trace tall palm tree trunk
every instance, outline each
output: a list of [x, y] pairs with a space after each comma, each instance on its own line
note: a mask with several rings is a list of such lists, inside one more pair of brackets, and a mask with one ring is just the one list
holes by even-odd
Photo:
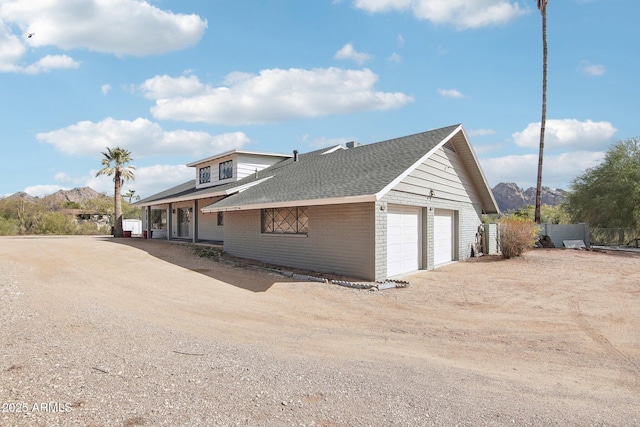
[[123, 229], [122, 206], [121, 188], [123, 183], [123, 181], [118, 171], [116, 171], [114, 181], [115, 182], [114, 189], [114, 237], [124, 237]]
[[542, 181], [543, 160], [544, 152], [544, 143], [546, 120], [547, 86], [547, 37], [546, 12], [547, 0], [538, 0], [538, 8], [540, 9], [542, 17], [542, 30], [543, 52], [543, 74], [542, 97], [542, 111], [540, 137], [539, 148], [539, 154], [537, 176], [536, 194], [534, 220], [538, 225], [541, 221], [541, 203]]

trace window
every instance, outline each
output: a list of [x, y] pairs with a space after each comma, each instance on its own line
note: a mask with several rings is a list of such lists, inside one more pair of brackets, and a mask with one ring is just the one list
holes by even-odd
[[233, 177], [233, 162], [234, 161], [230, 160], [229, 161], [221, 162], [219, 165], [219, 179], [221, 180], [231, 178]]
[[307, 207], [291, 207], [289, 208], [272, 208], [262, 209], [262, 224], [261, 229], [262, 233], [271, 234], [308, 234], [308, 226]]
[[211, 177], [210, 170], [210, 166], [206, 166], [208, 167], [203, 167], [199, 169], [199, 184], [211, 182], [210, 181]]
[[218, 212], [217, 213], [217, 225], [219, 226], [223, 226], [224, 224], [224, 212], [220, 211]]

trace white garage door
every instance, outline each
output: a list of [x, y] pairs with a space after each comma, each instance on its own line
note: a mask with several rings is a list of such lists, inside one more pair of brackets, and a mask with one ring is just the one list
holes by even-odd
[[434, 214], [434, 265], [437, 265], [453, 261], [453, 211], [436, 210]]
[[388, 205], [387, 214], [387, 275], [392, 276], [415, 271], [419, 269], [420, 219], [420, 209], [413, 207]]

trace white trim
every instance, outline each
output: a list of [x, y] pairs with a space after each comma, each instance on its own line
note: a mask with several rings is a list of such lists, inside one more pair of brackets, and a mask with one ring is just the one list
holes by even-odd
[[276, 157], [290, 158], [294, 156], [287, 154], [272, 153], [252, 151], [239, 150], [235, 149], [223, 153], [202, 159], [186, 164], [186, 166], [190, 167], [194, 167], [202, 163], [207, 162], [221, 158], [227, 156], [235, 154], [245, 154]]
[[267, 208], [287, 207], [306, 206], [331, 205], [338, 204], [360, 203], [369, 202], [375, 202], [375, 195], [364, 195], [362, 196], [354, 196], [338, 198], [320, 199], [302, 200], [275, 202], [248, 205], [225, 207], [216, 207], [214, 204], [209, 207], [201, 208], [200, 211], [204, 213], [221, 211], [226, 212], [230, 211], [253, 210]]
[[[462, 129], [462, 125], [460, 125], [433, 148], [412, 165], [408, 168], [400, 175], [375, 195], [376, 201], [381, 199], [392, 189], [405, 178], [411, 173], [421, 164], [429, 158], [432, 154], [438, 150], [451, 139]], [[466, 135], [463, 134], [466, 140]], [[468, 139], [467, 144], [468, 146]]]
[[341, 145], [338, 145], [334, 147], [323, 152], [321, 155], [329, 154], [334, 152], [338, 150], [339, 149], [346, 149], [345, 147]]
[[269, 176], [256, 181], [255, 181], [236, 187], [226, 190], [225, 193], [227, 195], [235, 194], [236, 193], [240, 193], [250, 188], [263, 182], [268, 180], [274, 176]]
[[191, 195], [180, 197], [161, 199], [155, 201], [151, 201], [140, 204], [136, 204], [136, 206], [141, 206], [141, 207], [174, 203], [188, 201], [198, 200], [223, 196], [227, 193], [223, 191], [218, 191], [218, 192], [203, 194], [205, 195], [196, 195], [198, 196]]

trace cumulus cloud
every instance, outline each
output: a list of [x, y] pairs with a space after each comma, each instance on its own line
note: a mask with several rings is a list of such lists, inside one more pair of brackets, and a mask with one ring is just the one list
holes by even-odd
[[[552, 155], [545, 155], [543, 169], [543, 185], [552, 188], [559, 188], [568, 189], [572, 180], [588, 168], [598, 165], [603, 159], [606, 153], [602, 151], [574, 151], [570, 152]], [[517, 182], [521, 187], [528, 188], [536, 185], [538, 154], [528, 154], [526, 155], [514, 155], [492, 158], [481, 158], [480, 163], [491, 187], [501, 182]]]
[[111, 54], [141, 56], [164, 53], [185, 48], [198, 42], [204, 33], [208, 23], [195, 14], [177, 14], [157, 8], [147, 1], [137, 0], [50, 0], [44, 1], [22, 0], [3, 0], [0, 4], [0, 20], [17, 27], [22, 31], [37, 34], [28, 40], [30, 45], [34, 47], [55, 46], [64, 50], [82, 49]]
[[68, 190], [69, 188], [62, 187], [57, 185], [35, 185], [26, 187], [23, 191], [28, 194], [34, 197], [41, 197], [52, 194], [60, 190]]
[[[184, 165], [155, 165], [144, 167], [138, 167], [135, 172], [135, 180], [129, 181], [125, 184], [125, 188], [135, 190], [137, 195], [144, 198], [182, 183], [195, 178], [195, 170]], [[83, 180], [84, 186], [88, 186], [99, 192], [113, 195], [113, 184], [112, 177], [103, 176], [95, 177], [97, 170], [91, 170], [87, 176]]]
[[67, 55], [46, 55], [46, 56], [21, 70], [28, 74], [37, 74], [50, 71], [54, 69], [61, 69], [78, 68], [81, 64]]
[[411, 11], [418, 20], [427, 20], [437, 24], [452, 25], [459, 29], [477, 28], [508, 23], [518, 17], [528, 13], [529, 9], [521, 7], [519, 3], [508, 0], [451, 0], [447, 1], [431, 0], [353, 0], [354, 7], [373, 13], [398, 12]]
[[106, 95], [111, 91], [112, 87], [110, 84], [105, 84], [101, 86], [101, 91], [103, 95]]
[[227, 86], [215, 87], [202, 84], [194, 76], [173, 78], [166, 76], [157, 76], [144, 82], [140, 87], [146, 97], [155, 100], [156, 104], [151, 109], [153, 116], [159, 119], [214, 123], [232, 125], [277, 122], [294, 119], [366, 111], [387, 110], [399, 108], [414, 100], [411, 96], [398, 92], [380, 92], [372, 90], [379, 77], [369, 69], [359, 70], [347, 70], [336, 68], [321, 69], [269, 69], [261, 71], [258, 76], [244, 73], [233, 73], [227, 77]]
[[450, 98], [457, 99], [464, 98], [466, 97], [462, 93], [455, 89], [442, 89], [440, 87], [437, 91], [440, 95], [446, 98]]
[[[596, 122], [590, 120], [582, 121], [575, 119], [563, 119], [561, 120], [547, 120], [545, 128], [545, 148], [554, 149], [568, 148], [587, 149], [600, 149], [608, 145], [617, 131], [617, 129], [609, 122], [604, 121]], [[523, 131], [512, 134], [515, 144], [521, 147], [536, 148], [539, 146], [540, 133], [540, 122], [536, 123], [530, 123]]]
[[139, 118], [132, 121], [107, 118], [99, 122], [82, 121], [64, 128], [35, 135], [40, 142], [52, 144], [57, 150], [67, 154], [96, 156], [107, 147], [118, 146], [124, 146], [133, 153], [134, 158], [148, 157], [156, 155], [170, 155], [174, 154], [198, 156], [206, 154], [239, 148], [250, 141], [247, 135], [242, 132], [229, 133], [218, 135], [212, 135], [205, 132], [184, 130], [166, 131], [162, 129], [160, 125], [147, 119]]
[[352, 44], [348, 43], [338, 50], [334, 56], [337, 59], [349, 59], [354, 61], [361, 65], [370, 59], [370, 55], [368, 54], [356, 51]]

